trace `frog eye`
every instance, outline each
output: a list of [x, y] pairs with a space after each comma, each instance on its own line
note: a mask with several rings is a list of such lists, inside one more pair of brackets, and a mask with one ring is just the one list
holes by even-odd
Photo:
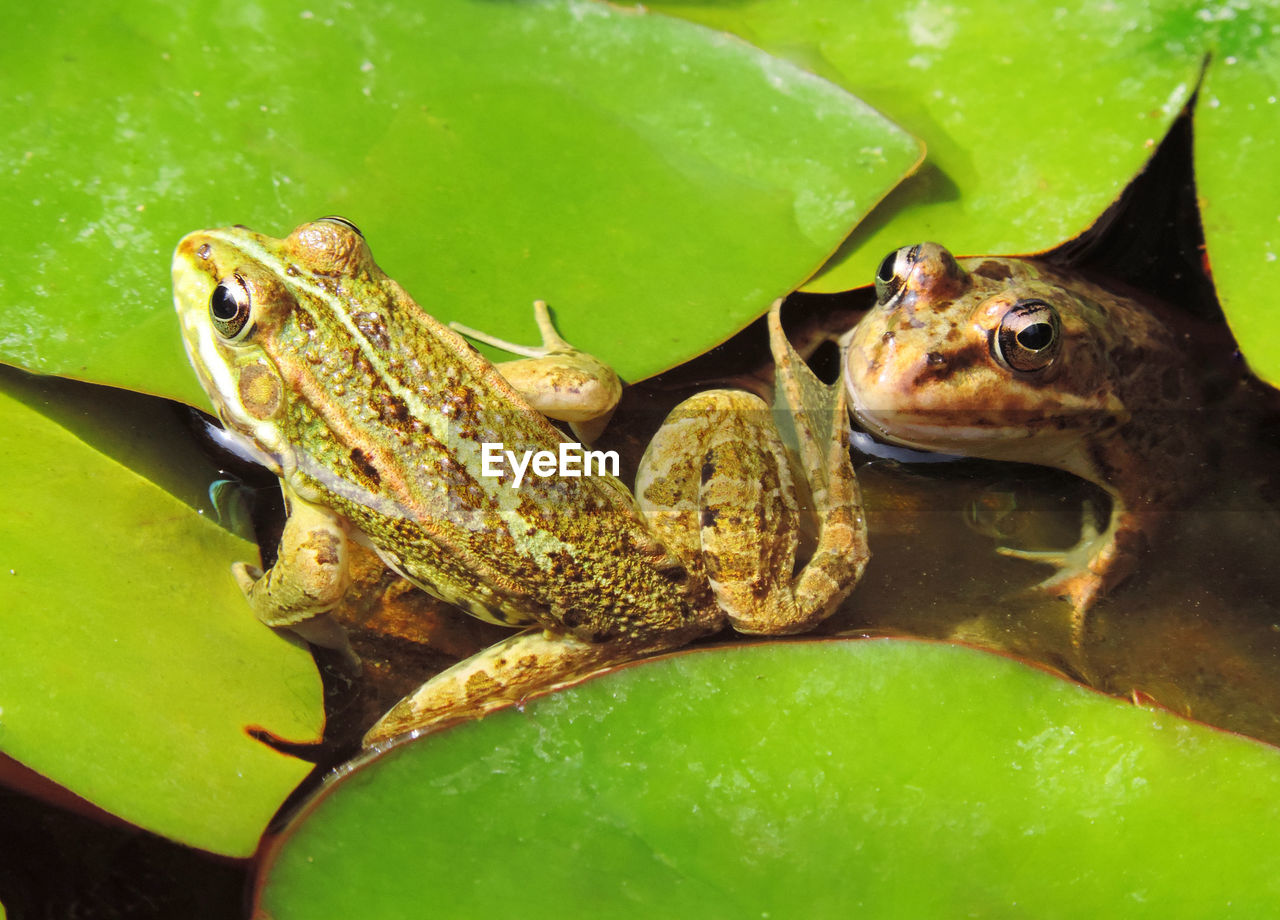
[[330, 215], [319, 219], [322, 221], [334, 223], [344, 226], [363, 239], [365, 234], [351, 221], [341, 216], [335, 215]]
[[895, 266], [897, 258], [897, 249], [887, 255], [880, 264], [875, 275], [875, 287], [878, 303], [884, 304], [896, 294], [901, 285], [901, 278], [895, 273]]
[[907, 277], [919, 257], [920, 245], [899, 248], [891, 252], [881, 261], [875, 276], [875, 286], [878, 304], [883, 305], [887, 304], [899, 294]]
[[1019, 300], [1001, 319], [999, 327], [991, 339], [992, 355], [1003, 365], [1017, 372], [1033, 372], [1043, 370], [1053, 362], [1060, 350], [1061, 342], [1059, 317], [1053, 307], [1041, 300]]
[[251, 299], [247, 285], [239, 275], [233, 275], [220, 281], [214, 289], [210, 297], [209, 308], [211, 322], [219, 334], [226, 339], [234, 339], [243, 331], [247, 324], [251, 313]]

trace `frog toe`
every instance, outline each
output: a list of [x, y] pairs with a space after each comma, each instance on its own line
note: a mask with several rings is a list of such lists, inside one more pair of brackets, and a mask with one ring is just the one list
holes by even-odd
[[1071, 550], [1027, 550], [1003, 545], [996, 547], [996, 552], [1006, 557], [1049, 565], [1061, 568], [1068, 566]]
[[232, 574], [238, 585], [246, 597], [250, 596], [253, 586], [263, 575], [263, 571], [256, 566], [243, 562], [232, 563], [231, 570]]
[[1078, 648], [1082, 645], [1088, 612], [1106, 591], [1108, 579], [1098, 571], [1100, 555], [1096, 538], [1083, 540], [1074, 547], [1063, 550], [1024, 550], [1001, 546], [996, 549], [1001, 555], [1033, 562], [1054, 566], [1056, 571], [1048, 577], [1030, 587], [1028, 592], [1062, 598], [1070, 603], [1072, 610], [1070, 619], [1072, 644]]
[[1114, 530], [1110, 527], [1100, 532], [1092, 509], [1086, 509], [1080, 539], [1075, 545], [1065, 549], [1031, 550], [999, 545], [996, 552], [1007, 557], [1053, 566], [1057, 571], [1033, 587], [1036, 592], [1069, 599], [1079, 619], [1104, 592], [1108, 582], [1107, 572], [1114, 554]]
[[621, 381], [611, 367], [593, 356], [573, 347], [556, 332], [545, 301], [535, 301], [535, 316], [543, 339], [540, 346], [526, 346], [500, 339], [468, 326], [455, 322], [449, 323], [452, 329], [470, 338], [523, 357], [497, 364], [496, 368], [503, 378], [538, 412], [550, 418], [568, 423], [581, 442], [592, 443], [599, 437], [608, 423], [621, 397]]
[[1070, 602], [1077, 615], [1083, 615], [1097, 600], [1103, 593], [1105, 581], [1101, 576], [1087, 569], [1065, 568], [1034, 586], [1034, 590], [1066, 599]]

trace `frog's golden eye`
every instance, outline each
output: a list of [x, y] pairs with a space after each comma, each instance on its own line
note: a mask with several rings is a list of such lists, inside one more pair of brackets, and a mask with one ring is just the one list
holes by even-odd
[[891, 252], [881, 261], [875, 276], [875, 287], [878, 304], [885, 305], [898, 295], [911, 268], [916, 260], [920, 247], [917, 246], [899, 248]]
[[220, 280], [210, 296], [209, 309], [211, 321], [217, 332], [226, 339], [235, 339], [247, 326], [251, 311], [251, 298], [247, 285], [238, 274]]
[[1003, 316], [990, 344], [993, 356], [1003, 365], [1012, 370], [1026, 373], [1040, 371], [1048, 367], [1058, 355], [1061, 347], [1060, 323], [1058, 315], [1052, 306], [1042, 300], [1028, 299], [1018, 301]]
[[319, 219], [322, 221], [335, 223], [346, 227], [363, 239], [365, 234], [351, 221], [338, 215], [330, 215]]

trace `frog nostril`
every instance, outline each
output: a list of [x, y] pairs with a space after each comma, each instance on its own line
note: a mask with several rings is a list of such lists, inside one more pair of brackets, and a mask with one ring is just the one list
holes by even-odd
[[930, 366], [939, 366], [946, 363], [946, 359], [945, 355], [939, 352], [929, 352], [926, 356], [926, 363]]

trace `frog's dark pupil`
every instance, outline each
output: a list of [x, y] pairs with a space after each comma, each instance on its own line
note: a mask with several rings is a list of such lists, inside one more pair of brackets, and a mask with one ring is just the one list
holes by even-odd
[[1019, 345], [1029, 350], [1038, 351], [1046, 347], [1052, 343], [1054, 336], [1054, 330], [1050, 323], [1038, 322], [1029, 325], [1017, 333], [1016, 338]]
[[210, 307], [213, 317], [218, 320], [229, 321], [235, 318], [239, 309], [239, 303], [224, 282], [218, 285], [211, 296]]
[[894, 268], [898, 251], [895, 250], [887, 255], [882, 261], [877, 269], [875, 277], [877, 282], [886, 285], [890, 283], [894, 277]]
[[1002, 318], [999, 326], [990, 336], [989, 345], [992, 355], [998, 362], [1013, 371], [1029, 374], [1045, 370], [1053, 364], [1062, 346], [1058, 316], [1049, 304], [1040, 300], [1021, 300]]
[[875, 279], [875, 288], [878, 304], [885, 305], [892, 301], [898, 294], [903, 284], [903, 279], [895, 270], [896, 263], [901, 250], [896, 250], [887, 255], [882, 261], [877, 269]]

